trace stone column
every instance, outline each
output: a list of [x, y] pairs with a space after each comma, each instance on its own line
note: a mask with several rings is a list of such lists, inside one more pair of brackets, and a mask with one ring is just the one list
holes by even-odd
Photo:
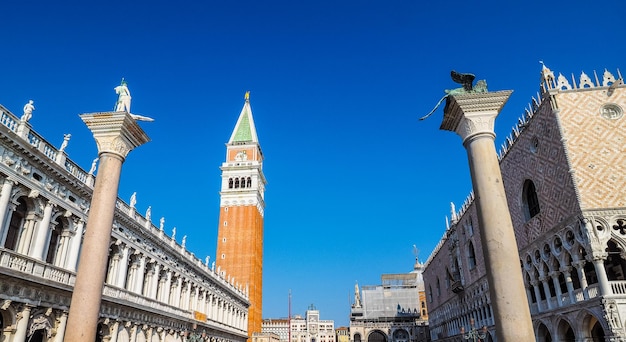
[[16, 329], [15, 334], [12, 341], [26, 341], [26, 337], [28, 328], [28, 325], [30, 318], [31, 307], [25, 304], [23, 310], [18, 314], [19, 318], [17, 320]]
[[22, 232], [19, 238], [17, 252], [22, 254], [29, 255], [29, 250], [33, 247], [32, 240], [33, 232], [35, 228], [35, 223], [36, 223], [35, 219], [36, 215], [34, 214], [28, 214], [23, 226]]
[[118, 338], [119, 330], [119, 322], [115, 321], [113, 324], [109, 329], [110, 334], [111, 338], [109, 342], [117, 342]]
[[537, 308], [538, 312], [542, 312], [543, 311], [541, 303], [541, 298], [539, 286], [539, 281], [537, 280], [532, 280], [531, 282], [535, 296], [537, 304]]
[[495, 92], [458, 94], [448, 97], [441, 129], [455, 132], [460, 136], [467, 151], [480, 228], [480, 234], [494, 316], [498, 341], [535, 341], [530, 312], [525, 292], [517, 245], [509, 210], [494, 142], [495, 138], [494, 127], [496, 117], [513, 91], [499, 91]]
[[31, 251], [31, 256], [39, 260], [43, 260], [43, 253], [45, 249], [45, 245], [48, 240], [48, 236], [50, 235], [50, 222], [53, 209], [55, 205], [49, 202], [45, 206], [42, 220], [39, 223], [36, 232], [34, 245]]
[[178, 277], [177, 278], [177, 283], [176, 291], [174, 296], [172, 305], [176, 307], [181, 308], [181, 303], [182, 285], [182, 277], [180, 276]]
[[587, 262], [584, 260], [581, 260], [573, 262], [573, 264], [576, 269], [579, 279], [581, 287], [583, 294], [584, 300], [588, 300], [589, 299], [588, 288], [588, 283], [586, 277], [585, 271], [584, 270], [584, 266]]
[[172, 272], [167, 270], [163, 294], [161, 301], [167, 304], [171, 304], [169, 302], [171, 288]]
[[65, 267], [65, 263], [67, 259], [67, 256], [70, 245], [71, 237], [71, 232], [66, 228], [61, 233], [59, 240], [58, 255], [54, 259], [54, 265], [58, 267]]
[[83, 220], [80, 220], [75, 223], [75, 230], [74, 235], [71, 239], [71, 244], [69, 252], [66, 263], [66, 268], [72, 271], [75, 271], [77, 266], [78, 256], [80, 251], [80, 247], [82, 242], [84, 222]]
[[549, 275], [552, 279], [553, 285], [555, 288], [557, 302], [557, 306], [560, 307], [563, 305], [562, 300], [562, 293], [560, 285], [559, 278], [558, 280], [559, 273], [555, 271], [551, 271]]
[[59, 322], [57, 327], [56, 330], [56, 334], [54, 340], [54, 342], [63, 342], [64, 335], [66, 330], [67, 318], [67, 314], [66, 312], [62, 312], [61, 316], [58, 318]]
[[159, 264], [155, 262], [154, 269], [154, 273], [152, 278], [152, 282], [150, 284], [149, 296], [148, 294], [147, 297], [158, 300], [157, 294], [158, 292], [158, 288], [160, 280], [160, 266]]
[[5, 227], [5, 223], [13, 186], [15, 183], [11, 178], [5, 178], [3, 182], [0, 194], [0, 241], [4, 246], [4, 243], [8, 229], [4, 229]]
[[127, 279], [128, 268], [129, 260], [128, 262], [129, 252], [129, 247], [125, 245], [121, 244], [119, 247], [121, 254], [121, 258], [118, 263], [117, 272], [114, 276], [116, 279], [114, 284], [121, 288], [125, 288], [125, 283]]
[[554, 309], [551, 301], [552, 295], [550, 291], [549, 285], [548, 283], [549, 277], [545, 275], [544, 275], [540, 277], [540, 280], [542, 284], [546, 298], [546, 302], [548, 310]]
[[140, 254], [139, 259], [139, 266], [135, 277], [133, 287], [134, 285], [134, 292], [135, 292], [141, 295], [143, 291], [144, 283], [145, 267], [146, 261], [146, 257]]
[[573, 281], [571, 275], [572, 267], [570, 266], [564, 266], [566, 267], [562, 267], [561, 271], [563, 272], [565, 279], [566, 285], [568, 292], [570, 303], [571, 304], [572, 304], [576, 303], [575, 292], [573, 285]]
[[599, 289], [600, 291], [600, 295], [604, 296], [611, 295], [612, 291], [604, 265], [604, 261], [609, 253], [603, 252], [601, 253], [595, 253], [592, 257], [592, 262], [594, 266], [598, 280]]
[[92, 132], [97, 144], [100, 161], [99, 170], [94, 187], [84, 239], [83, 251], [80, 257], [68, 320], [68, 325], [65, 342], [79, 342], [95, 340], [107, 263], [109, 245], [111, 237], [114, 214], [122, 165], [126, 157], [131, 150], [149, 141], [147, 136], [128, 112], [107, 112], [105, 113], [82, 114], [81, 118]]

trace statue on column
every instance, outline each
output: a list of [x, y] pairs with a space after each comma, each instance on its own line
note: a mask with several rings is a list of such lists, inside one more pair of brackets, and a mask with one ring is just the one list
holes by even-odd
[[126, 81], [122, 78], [120, 85], [114, 88], [115, 91], [118, 95], [118, 99], [116, 104], [115, 111], [125, 111], [130, 113], [131, 96]]
[[23, 107], [23, 114], [21, 118], [20, 117], [20, 121], [24, 122], [28, 122], [32, 116], [32, 113], [35, 108], [33, 104], [34, 102], [33, 100], [29, 100], [27, 104]]
[[433, 109], [433, 110], [426, 115], [420, 118], [419, 120], [424, 120], [430, 116], [438, 109], [442, 102], [450, 96], [462, 94], [477, 93], [484, 93], [488, 92], [486, 80], [480, 80], [476, 82], [476, 85], [472, 85], [476, 75], [469, 73], [460, 73], [453, 70], [451, 72], [451, 77], [453, 81], [462, 85], [463, 86], [458, 88], [452, 89], [448, 89], [444, 90], [446, 94], [442, 97]]
[[134, 120], [144, 121], [148, 121], [150, 122], [155, 120], [151, 118], [144, 116], [133, 114], [130, 113], [131, 96], [126, 81], [122, 78], [120, 85], [114, 88], [114, 89], [118, 95], [118, 99], [116, 103], [115, 110], [116, 112], [123, 111], [127, 112]]

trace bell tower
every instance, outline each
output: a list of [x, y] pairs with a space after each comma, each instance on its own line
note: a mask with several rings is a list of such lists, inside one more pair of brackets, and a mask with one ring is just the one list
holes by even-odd
[[260, 147], [249, 101], [249, 91], [245, 95], [245, 102], [231, 136], [226, 146], [226, 159], [220, 168], [222, 172], [222, 181], [220, 195], [220, 209], [216, 261], [216, 271], [225, 276], [233, 278], [235, 282], [248, 287], [250, 306], [248, 313], [248, 333], [250, 337], [255, 332], [261, 332], [262, 312], [263, 233], [264, 213], [265, 204], [264, 195], [266, 180], [262, 172], [263, 155]]

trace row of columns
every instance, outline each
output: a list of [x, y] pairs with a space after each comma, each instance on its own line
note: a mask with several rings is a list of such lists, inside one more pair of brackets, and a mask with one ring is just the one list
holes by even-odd
[[[105, 330], [105, 337], [109, 337], [109, 342], [117, 342], [121, 326], [125, 327], [129, 333], [129, 342], [135, 342], [141, 330], [145, 330], [145, 341], [152, 341], [151, 337], [156, 333], [160, 342], [165, 342], [167, 336], [172, 335], [175, 340], [183, 339], [186, 331], [168, 331], [160, 327], [146, 326], [146, 325], [129, 322], [124, 323], [119, 321], [115, 321], [110, 323], [106, 322], [105, 326], [108, 330], [108, 335]], [[17, 314], [16, 320], [17, 324], [10, 341], [27, 341], [29, 337], [28, 334], [33, 332], [29, 330], [31, 319], [31, 314], [34, 307], [29, 305], [23, 305], [21, 310]], [[61, 312], [59, 316], [55, 317], [56, 324], [55, 328], [56, 332], [53, 338], [49, 342], [63, 342], [67, 323], [68, 312]], [[216, 338], [211, 339], [216, 341]]]
[[[50, 246], [51, 233], [57, 226], [51, 224], [52, 215], [56, 205], [46, 200], [43, 215], [40, 220], [31, 207], [23, 221], [19, 237], [18, 244], [15, 250], [18, 253], [30, 256], [38, 260], [45, 261], [45, 257]], [[61, 234], [55, 251], [54, 265], [63, 268], [75, 271], [79, 254], [84, 223], [82, 220], [76, 220], [74, 230], [70, 232], [70, 227], [66, 226]], [[12, 191], [16, 182], [9, 178], [5, 178], [3, 182], [0, 194], [0, 228], [2, 228], [1, 239], [4, 242], [7, 237], [9, 226], [8, 222], [17, 207], [16, 205], [10, 203]]]
[[[159, 263], [153, 263], [151, 270], [145, 270], [148, 265], [146, 257], [135, 251], [131, 256], [131, 247], [119, 244], [120, 253], [112, 256], [110, 261], [108, 283], [185, 310], [195, 310], [206, 314], [209, 319], [244, 330], [247, 326], [247, 315], [217, 296], [208, 294], [206, 290], [202, 291], [197, 285], [193, 286], [190, 281], [185, 281], [186, 287], [183, 292], [183, 281], [182, 277], [176, 277], [174, 287], [171, 283], [174, 272], [166, 270]], [[30, 207], [23, 221], [16, 252], [45, 262], [47, 250], [50, 246], [51, 232], [57, 226], [50, 224], [56, 204], [47, 201], [40, 220]], [[76, 220], [73, 232], [67, 225], [60, 234], [53, 261], [55, 266], [75, 271], [80, 250], [84, 221]], [[3, 242], [6, 238], [9, 227], [8, 222], [17, 206], [10, 204], [12, 193], [16, 182], [5, 177], [0, 194], [0, 227], [4, 227], [1, 236]]]
[[[33, 307], [29, 305], [24, 305], [21, 311], [17, 313], [16, 322], [17, 320], [16, 328], [11, 341], [27, 341], [27, 335], [29, 331], [29, 324], [31, 316], [31, 311]], [[63, 342], [66, 326], [68, 316], [67, 312], [63, 312], [55, 319], [58, 323], [55, 334], [54, 339], [50, 340], [52, 342]]]
[[241, 329], [245, 330], [247, 326], [247, 316], [244, 311], [238, 309], [220, 297], [183, 278], [174, 271], [167, 269], [159, 263], [147, 261], [147, 257], [136, 251], [132, 251], [131, 247], [118, 242], [112, 247], [118, 252], [110, 254], [109, 267], [107, 274], [107, 283], [184, 310], [198, 311], [206, 314], [208, 319]]
[[[537, 301], [537, 310], [541, 312], [554, 309], [553, 303], [549, 300], [551, 296], [549, 281], [552, 281], [555, 289], [557, 301], [557, 307], [561, 307], [565, 304], [560, 300], [563, 295], [559, 280], [560, 273], [564, 275], [566, 285], [570, 303], [576, 303], [575, 291], [571, 274], [573, 265], [576, 270], [583, 294], [585, 300], [589, 299], [588, 287], [588, 283], [584, 269], [584, 267], [587, 261], [583, 260], [579, 260], [572, 263], [572, 266], [565, 266], [561, 268], [559, 272], [553, 270], [547, 274], [540, 274], [539, 277], [530, 281], [530, 287], [526, 288], [528, 301], [531, 302], [531, 286], [534, 296]], [[606, 256], [601, 253], [593, 256], [592, 261], [598, 280], [600, 295], [610, 295], [612, 292], [604, 264]], [[540, 286], [541, 285], [546, 295], [546, 307], [542, 305]]]

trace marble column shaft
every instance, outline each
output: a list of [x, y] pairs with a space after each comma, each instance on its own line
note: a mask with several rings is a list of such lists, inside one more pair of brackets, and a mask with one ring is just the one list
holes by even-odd
[[49, 202], [45, 206], [42, 220], [39, 223], [36, 230], [33, 249], [32, 247], [31, 252], [31, 256], [39, 260], [43, 260], [43, 255], [45, 248], [45, 244], [50, 233], [50, 223], [52, 212], [54, 205]]
[[518, 250], [494, 141], [495, 137], [494, 129], [495, 119], [513, 91], [500, 91], [498, 92], [461, 94], [448, 97], [441, 129], [456, 132], [462, 139], [467, 152], [477, 211], [480, 227], [480, 235], [494, 317], [497, 341], [535, 342], [535, 338], [520, 265]]
[[125, 112], [108, 112], [104, 113], [82, 114], [81, 118], [92, 132], [98, 146], [100, 164], [94, 187], [84, 239], [82, 252], [80, 256], [75, 285], [70, 306], [65, 342], [74, 342], [95, 341], [96, 335], [103, 287], [107, 269], [108, 253], [112, 230], [122, 165], [128, 153], [134, 148], [150, 140], [130, 115]]

